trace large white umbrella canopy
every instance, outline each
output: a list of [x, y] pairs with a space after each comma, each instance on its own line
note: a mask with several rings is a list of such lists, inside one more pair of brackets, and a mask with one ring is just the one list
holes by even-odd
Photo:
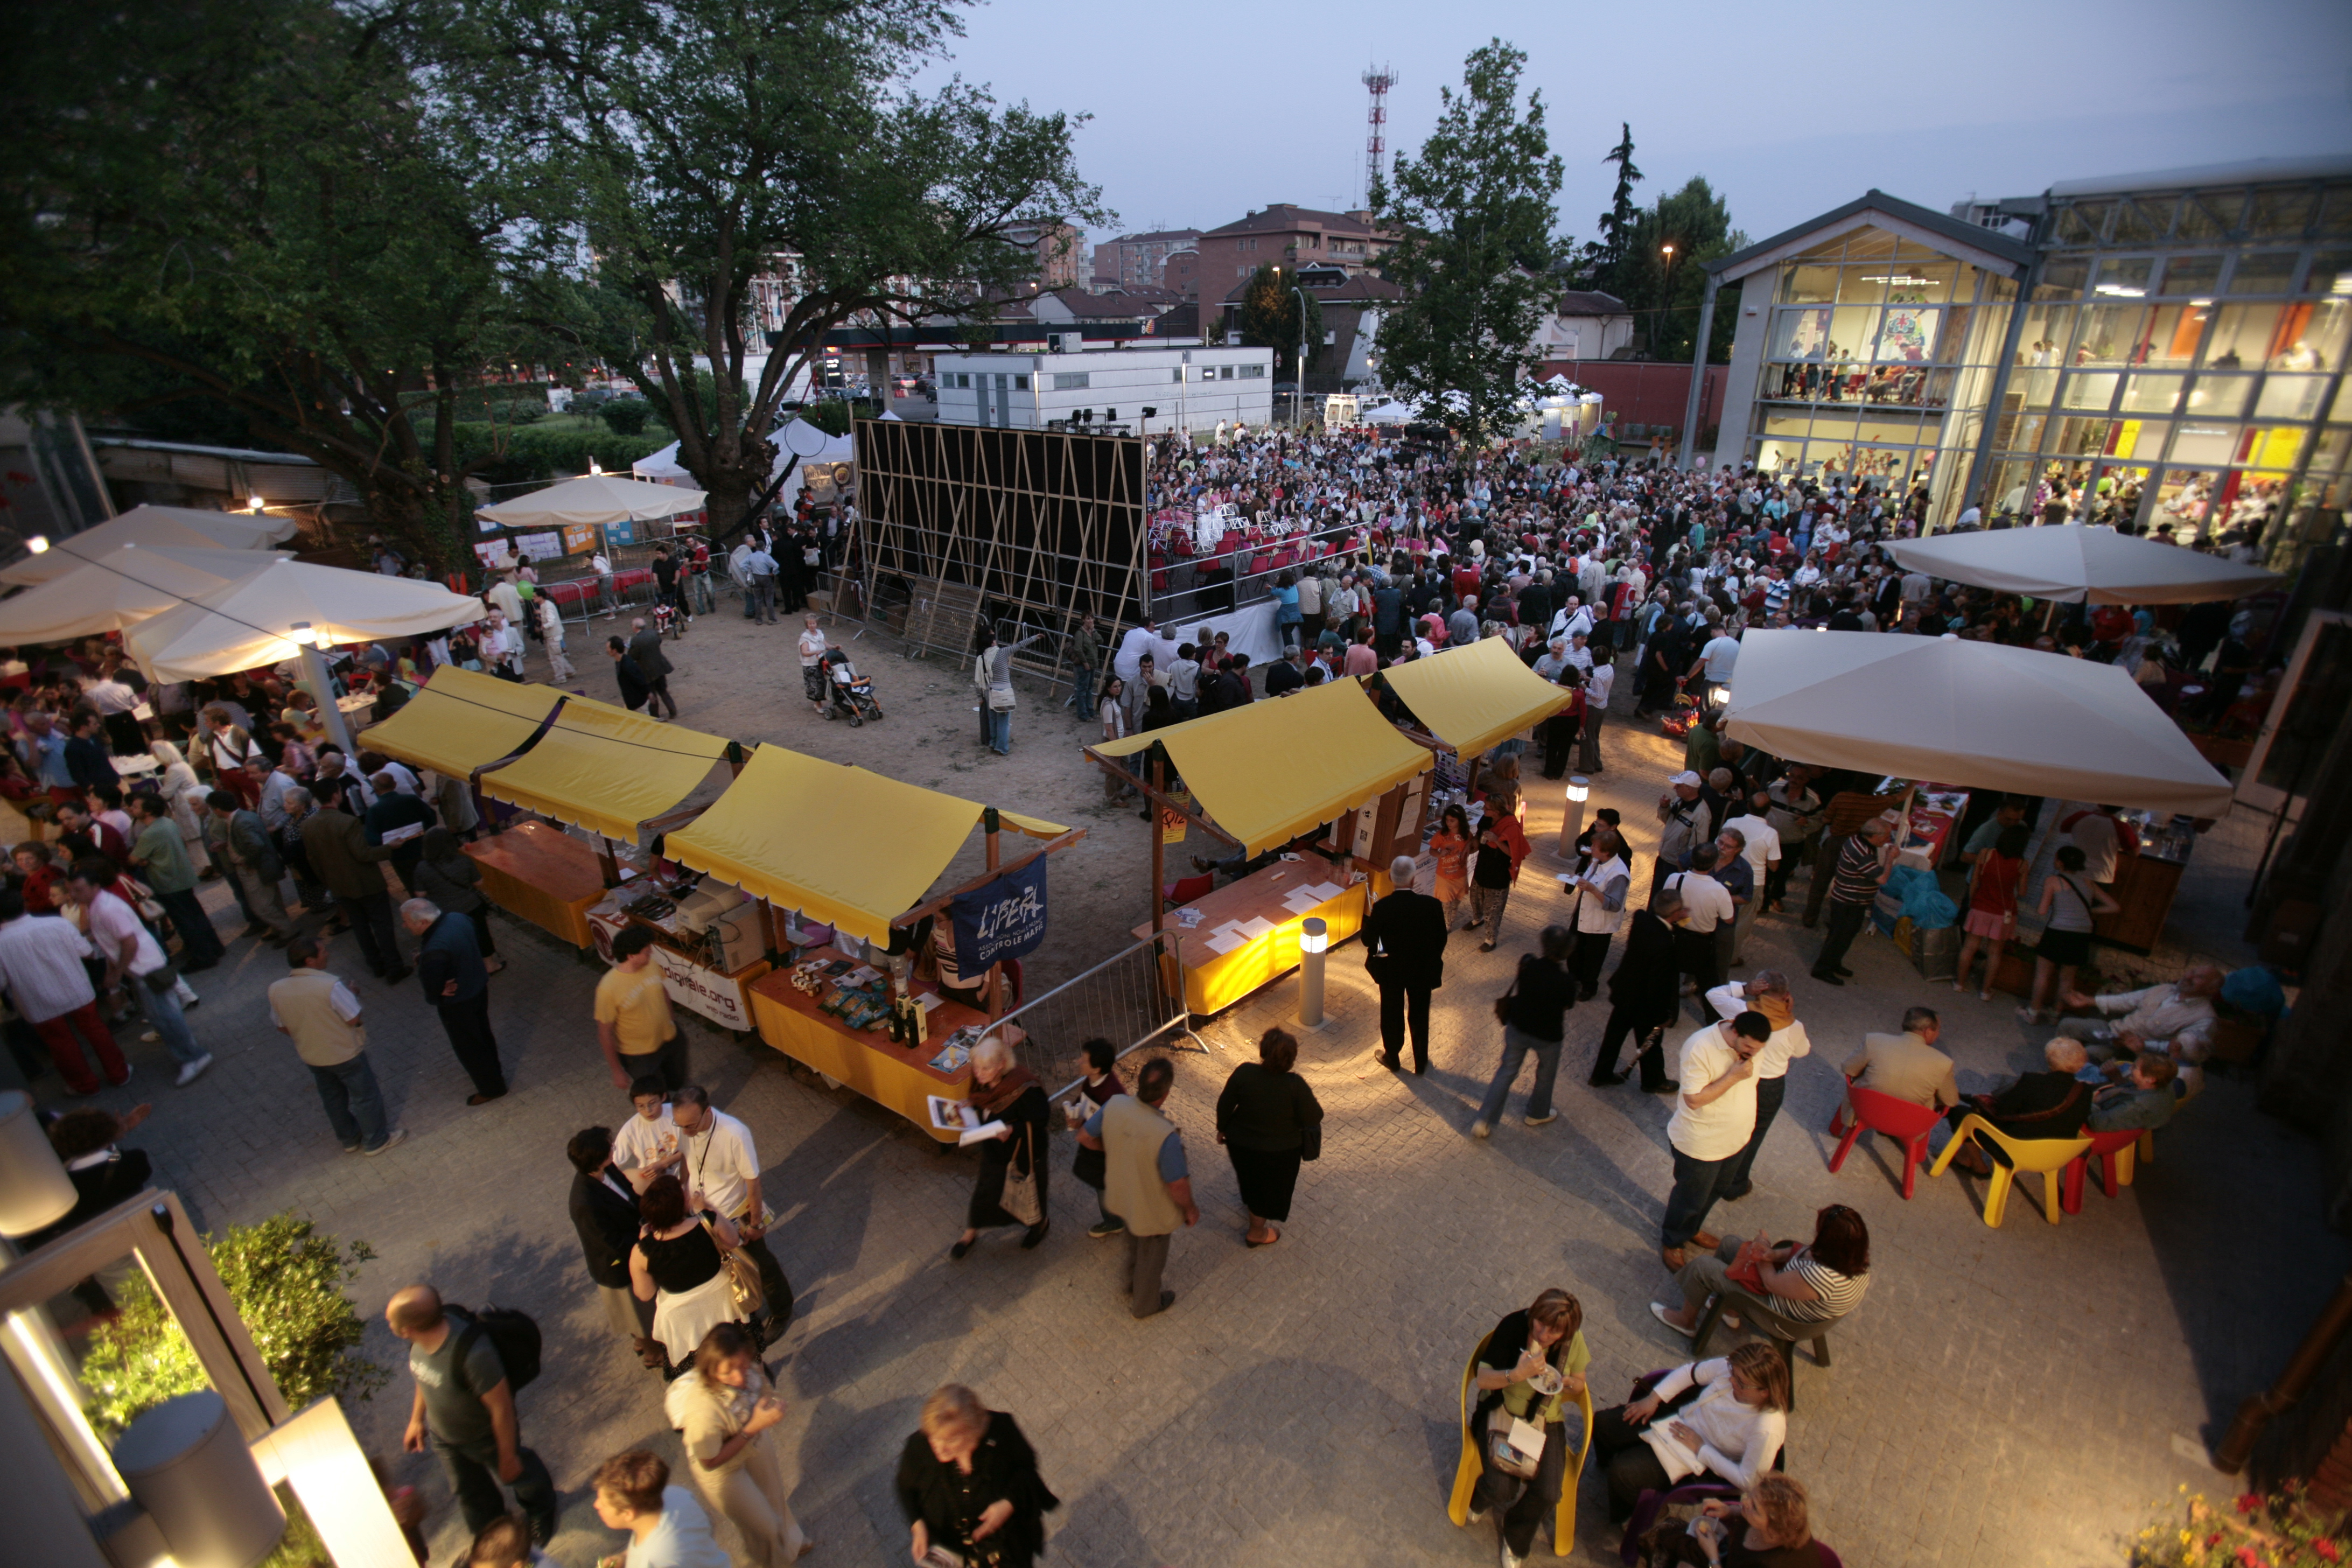
[[48, 549], [0, 570], [0, 583], [32, 584], [59, 577], [128, 543], [203, 549], [249, 550], [281, 542], [293, 535], [299, 525], [295, 517], [266, 513], [227, 512], [142, 504], [83, 531], [50, 541]]
[[452, 593], [439, 584], [278, 558], [264, 569], [137, 625], [125, 637], [126, 647], [152, 679], [178, 680], [237, 672], [282, 662], [300, 653], [293, 636], [297, 623], [309, 623], [311, 637], [320, 644], [355, 642], [436, 632], [480, 619], [488, 613], [481, 599]]
[[2174, 604], [2233, 599], [2277, 586], [2284, 581], [2273, 573], [2183, 548], [2120, 533], [2106, 526], [2071, 524], [1941, 535], [1887, 543], [1884, 547], [1904, 566], [1943, 579], [2056, 602], [2119, 605]]
[[278, 552], [125, 544], [0, 603], [0, 641], [22, 644], [53, 642], [122, 630], [289, 557]]
[[2210, 816], [2227, 813], [2232, 786], [2125, 672], [2113, 666], [2004, 645], [1895, 633], [1788, 630], [1748, 631], [1743, 638], [1726, 709], [1726, 733], [1788, 760], [1959, 786]]
[[477, 515], [509, 528], [609, 525], [630, 521], [648, 521], [701, 509], [706, 492], [697, 489], [652, 483], [609, 474], [579, 477], [478, 510]]

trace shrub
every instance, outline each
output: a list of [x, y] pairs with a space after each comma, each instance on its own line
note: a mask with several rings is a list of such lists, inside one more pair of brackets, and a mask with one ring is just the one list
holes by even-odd
[[550, 412], [549, 405], [542, 401], [509, 401], [493, 405], [489, 411], [493, 423], [515, 426], [533, 424], [547, 417]]
[[652, 412], [651, 405], [644, 398], [625, 395], [603, 404], [597, 412], [615, 434], [634, 437], [643, 432]]
[[[251, 1226], [232, 1226], [202, 1241], [288, 1405], [298, 1411], [329, 1394], [368, 1399], [389, 1380], [389, 1371], [358, 1353], [365, 1326], [341, 1286], [374, 1255], [362, 1241], [344, 1247], [289, 1210]], [[211, 1385], [175, 1321], [140, 1275], [125, 1295], [118, 1319], [98, 1331], [81, 1370], [93, 1425], [110, 1436], [163, 1400]]]
[[802, 412], [802, 417], [829, 436], [837, 437], [847, 434], [851, 428], [853, 410], [848, 401], [835, 397], [824, 397]]
[[2326, 1517], [2305, 1502], [2298, 1482], [2268, 1498], [2257, 1493], [2242, 1494], [2227, 1506], [2215, 1506], [2200, 1494], [2187, 1497], [2184, 1513], [2143, 1529], [2131, 1543], [2131, 1568], [2339, 1568], [2352, 1561], [2352, 1541], [2330, 1527]]

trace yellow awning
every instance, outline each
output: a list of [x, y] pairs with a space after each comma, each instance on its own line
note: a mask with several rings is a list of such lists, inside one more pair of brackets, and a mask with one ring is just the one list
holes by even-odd
[[474, 770], [512, 755], [530, 741], [564, 694], [543, 685], [520, 685], [445, 663], [397, 714], [360, 732], [361, 744], [407, 763], [460, 779], [468, 778]]
[[730, 743], [725, 739], [654, 721], [618, 707], [570, 696], [553, 723], [529, 753], [482, 776], [479, 788], [488, 796], [618, 840], [635, 842], [642, 824], [671, 809], [703, 783]]
[[1095, 747], [1105, 755], [1127, 756], [1161, 742], [1190, 792], [1218, 826], [1255, 854], [1340, 816], [1433, 765], [1432, 754], [1385, 721], [1355, 682], [1342, 680]]
[[[976, 803], [764, 743], [726, 793], [691, 824], [666, 837], [668, 857], [760, 897], [872, 941], [887, 942], [890, 920], [919, 902], [962, 847], [984, 810]], [[1055, 825], [1000, 811], [1001, 825], [1042, 838], [1067, 831]], [[842, 827], [844, 808], [853, 805], [860, 828]]]
[[1559, 710], [1570, 700], [1570, 692], [1535, 675], [1500, 638], [1486, 638], [1471, 645], [1387, 668], [1384, 673], [1389, 686], [1427, 730], [1465, 759], [1475, 758], [1496, 743]]

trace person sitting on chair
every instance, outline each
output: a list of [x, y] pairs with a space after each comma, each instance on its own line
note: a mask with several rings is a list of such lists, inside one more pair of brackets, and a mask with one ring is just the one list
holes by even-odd
[[1631, 1518], [1643, 1491], [1666, 1491], [1686, 1480], [1708, 1475], [1745, 1489], [1771, 1468], [1784, 1441], [1790, 1394], [1789, 1366], [1773, 1345], [1751, 1340], [1723, 1357], [1687, 1363], [1667, 1372], [1643, 1397], [1596, 1415], [1592, 1447], [1607, 1467], [1609, 1513], [1613, 1523]]
[[2059, 999], [2065, 1009], [2096, 1014], [2096, 1019], [2067, 1018], [2056, 1025], [2060, 1033], [2084, 1041], [2095, 1060], [2153, 1050], [2164, 1052], [2179, 1065], [2201, 1064], [2210, 1053], [2216, 1016], [2213, 1002], [2224, 981], [2223, 970], [2213, 964], [2194, 964], [2178, 981], [2128, 992], [2092, 996], [2069, 990]]
[[1678, 1310], [1653, 1301], [1651, 1310], [1659, 1321], [1686, 1337], [1696, 1334], [1706, 1301], [1727, 1291], [1738, 1291], [1757, 1299], [1780, 1318], [1801, 1322], [1826, 1322], [1842, 1318], [1859, 1305], [1868, 1287], [1869, 1239], [1861, 1215], [1844, 1205], [1831, 1205], [1818, 1211], [1815, 1237], [1810, 1245], [1769, 1242], [1761, 1233], [1751, 1241], [1726, 1238], [1715, 1254], [1691, 1258], [1677, 1277], [1685, 1300]]
[[1783, 1474], [1761, 1476], [1739, 1501], [1708, 1500], [1701, 1505], [1698, 1518], [1688, 1524], [1675, 1520], [1646, 1532], [1642, 1542], [1642, 1568], [1664, 1568], [1670, 1564], [1706, 1565], [1710, 1568], [1819, 1568], [1830, 1560], [1811, 1535], [1809, 1497], [1801, 1482]]
[[[1571, 1439], [1565, 1424], [1583, 1394], [1590, 1354], [1580, 1332], [1581, 1306], [1569, 1291], [1555, 1288], [1543, 1290], [1529, 1308], [1506, 1315], [1488, 1337], [1474, 1379], [1480, 1394], [1470, 1417], [1470, 1436], [1479, 1446], [1481, 1474], [1470, 1503], [1470, 1521], [1475, 1524], [1497, 1506], [1505, 1510], [1499, 1523], [1503, 1563], [1514, 1568], [1532, 1551], [1537, 1528], [1559, 1505]], [[1517, 1419], [1542, 1429], [1542, 1448], [1531, 1473], [1522, 1474], [1497, 1463], [1496, 1451]]]
[[[2079, 1139], [2091, 1105], [2091, 1089], [2076, 1078], [2089, 1060], [2082, 1042], [2061, 1035], [2044, 1045], [2046, 1071], [2021, 1074], [2013, 1085], [1992, 1095], [1974, 1095], [1947, 1112], [1943, 1127], [1930, 1129], [1930, 1147], [1939, 1157], [1944, 1144], [1969, 1114], [1979, 1114], [1998, 1131], [2015, 1140]], [[1992, 1173], [1987, 1158], [2006, 1165], [2010, 1156], [1990, 1140], [1979, 1138], [1974, 1148], [1961, 1150], [1952, 1164], [1970, 1175], [1988, 1176]]]

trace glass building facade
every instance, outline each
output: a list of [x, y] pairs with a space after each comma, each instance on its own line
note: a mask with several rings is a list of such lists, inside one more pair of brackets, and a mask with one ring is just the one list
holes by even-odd
[[1822, 481], [1843, 474], [1928, 491], [1930, 526], [1947, 526], [1967, 504], [2022, 520], [2065, 514], [2138, 532], [2188, 538], [2256, 530], [2267, 559], [2284, 566], [2342, 528], [2352, 415], [2342, 375], [2352, 326], [2352, 162], [2335, 165], [2267, 165], [2054, 187], [2043, 195], [1938, 214], [1878, 194], [1714, 265], [1717, 282], [1741, 282], [1731, 380], [1717, 459]]

